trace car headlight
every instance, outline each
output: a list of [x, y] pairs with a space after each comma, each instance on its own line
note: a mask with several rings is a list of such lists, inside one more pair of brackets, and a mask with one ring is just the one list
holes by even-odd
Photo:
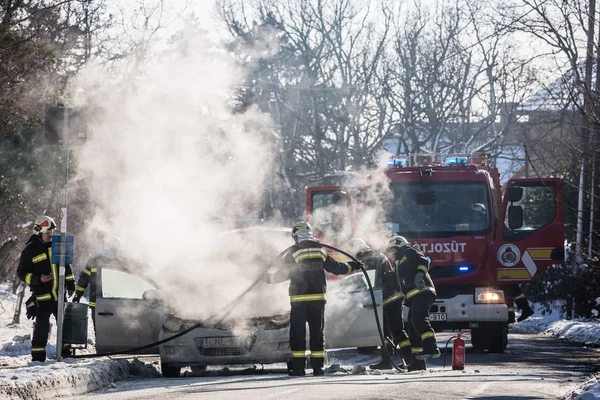
[[266, 322], [265, 326], [265, 330], [271, 330], [282, 329], [286, 328], [289, 324], [290, 317], [288, 313], [284, 315], [278, 315], [271, 318]]
[[163, 328], [168, 331], [173, 332], [179, 332], [185, 329], [185, 325], [183, 321], [175, 317], [171, 316], [167, 318], [167, 319], [163, 324]]
[[475, 288], [475, 303], [492, 304], [504, 304], [504, 294], [502, 290], [491, 288]]

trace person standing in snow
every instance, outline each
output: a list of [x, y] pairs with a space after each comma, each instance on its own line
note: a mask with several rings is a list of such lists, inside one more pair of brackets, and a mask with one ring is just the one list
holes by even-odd
[[[17, 274], [22, 281], [29, 286], [35, 297], [37, 308], [35, 315], [35, 325], [33, 333], [31, 354], [32, 360], [44, 362], [46, 358], [46, 347], [50, 325], [50, 315], [58, 316], [58, 294], [59, 280], [58, 265], [52, 263], [51, 244], [52, 232], [56, 227], [54, 220], [47, 216], [40, 216], [35, 221], [32, 235], [28, 240], [25, 248], [22, 252], [17, 270]], [[73, 295], [75, 289], [74, 278], [70, 265], [65, 265], [65, 279], [68, 296]], [[69, 348], [62, 348], [63, 356], [69, 356]]]

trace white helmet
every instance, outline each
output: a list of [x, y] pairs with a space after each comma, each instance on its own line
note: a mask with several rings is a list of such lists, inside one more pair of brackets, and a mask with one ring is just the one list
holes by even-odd
[[304, 239], [309, 239], [313, 237], [313, 233], [312, 228], [308, 222], [304, 221], [300, 221], [295, 224], [292, 228], [291, 234], [293, 238], [296, 243]]
[[395, 248], [399, 249], [409, 244], [407, 240], [407, 239], [402, 236], [396, 235], [391, 238], [388, 244], [386, 250], [390, 251]]
[[353, 238], [348, 241], [348, 242], [346, 246], [349, 252], [356, 256], [358, 254], [367, 252], [371, 249], [365, 241], [359, 238]]
[[486, 208], [483, 204], [479, 203], [475, 203], [471, 205], [471, 210], [477, 212], [482, 213], [480, 214], [486, 215]]
[[56, 228], [56, 225], [54, 219], [48, 216], [40, 216], [35, 220], [34, 224], [33, 229], [34, 234], [38, 235], [52, 230]]

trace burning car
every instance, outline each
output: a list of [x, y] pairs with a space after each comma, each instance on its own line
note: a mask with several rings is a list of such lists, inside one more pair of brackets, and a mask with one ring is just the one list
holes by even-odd
[[[179, 377], [182, 368], [190, 367], [194, 373], [203, 371], [210, 365], [264, 364], [287, 362], [291, 354], [289, 347], [289, 299], [287, 295], [287, 282], [271, 286], [260, 281], [240, 299], [242, 306], [234, 301], [219, 311], [203, 317], [187, 317], [169, 302], [168, 297], [157, 283], [132, 271], [105, 268], [98, 271], [98, 295], [96, 301], [96, 348], [99, 353], [124, 351], [165, 340], [162, 344], [142, 350], [143, 354], [160, 354], [162, 374], [167, 377]], [[380, 344], [370, 293], [363, 273], [357, 273], [329, 282], [325, 332], [327, 349], [349, 347], [372, 348]], [[252, 263], [260, 266], [259, 270], [254, 272], [254, 279], [272, 263], [276, 268], [276, 254], [291, 244], [290, 230], [286, 228], [256, 227], [240, 229], [223, 234], [226, 243], [242, 243], [249, 234], [253, 239], [253, 248], [258, 250], [252, 258]], [[380, 288], [375, 288], [376, 306], [382, 319], [382, 296]], [[376, 282], [375, 271], [369, 271], [371, 282]], [[227, 257], [219, 256], [220, 261]]]

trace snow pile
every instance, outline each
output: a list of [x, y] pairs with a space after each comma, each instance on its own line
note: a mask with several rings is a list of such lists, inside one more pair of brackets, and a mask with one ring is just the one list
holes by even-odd
[[[31, 350], [31, 334], [26, 334], [24, 335], [17, 335], [13, 337], [11, 341], [2, 343], [0, 350], [0, 354], [13, 355], [29, 355]], [[18, 329], [20, 326], [16, 324], [12, 324], [7, 327], [8, 328], [14, 327]]]
[[89, 362], [84, 362], [77, 360], [66, 360], [66, 362], [31, 362], [29, 366], [16, 369], [6, 369], [0, 370], [0, 399], [43, 399], [87, 393], [110, 385], [117, 381], [133, 377], [157, 377], [161, 374], [150, 364], [146, 364], [136, 359], [130, 361], [123, 359], [113, 360], [106, 358]]
[[[600, 347], [600, 322], [597, 320], [590, 321], [584, 320], [565, 320], [563, 315], [556, 309], [552, 310], [548, 313], [542, 314], [541, 309], [537, 308], [535, 314], [524, 321], [512, 325], [511, 332], [526, 333], [540, 333], [562, 338], [567, 340], [581, 343], [589, 346]], [[600, 400], [600, 374], [589, 380], [578, 390], [571, 394], [570, 399], [577, 400], [592, 400], [596, 399]]]

